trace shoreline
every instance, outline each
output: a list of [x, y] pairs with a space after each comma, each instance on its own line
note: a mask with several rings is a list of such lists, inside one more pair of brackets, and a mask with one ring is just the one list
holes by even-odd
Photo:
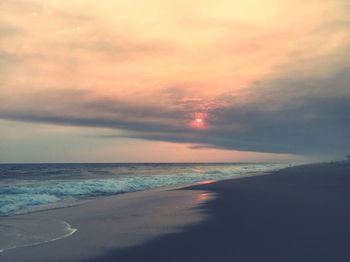
[[[0, 253], [0, 259], [7, 261], [85, 261], [93, 262], [104, 261], [142, 261], [145, 256], [151, 261], [243, 261], [257, 261], [263, 257], [267, 261], [330, 261], [324, 259], [330, 255], [317, 251], [321, 247], [332, 251], [332, 256], [339, 254], [347, 259], [343, 249], [336, 249], [346, 244], [345, 236], [338, 227], [350, 232], [350, 227], [344, 222], [346, 218], [350, 219], [350, 206], [346, 210], [346, 196], [350, 196], [350, 166], [337, 163], [309, 164], [284, 168], [276, 171], [256, 172], [218, 181], [205, 181], [201, 183], [158, 188], [150, 190], [121, 194], [88, 200], [83, 205], [36, 212], [19, 216], [44, 218], [56, 217], [62, 219], [79, 231], [69, 237], [48, 243], [9, 250]], [[335, 214], [334, 219], [328, 215]], [[147, 207], [155, 209], [147, 211]], [[340, 217], [340, 221], [332, 221]], [[249, 250], [255, 250], [254, 255]]]
[[214, 183], [192, 186], [187, 188], [194, 191], [202, 190], [216, 193], [216, 197], [202, 205], [201, 209], [208, 213], [208, 219], [199, 223], [190, 225], [185, 231], [163, 236], [136, 246], [108, 253], [85, 261], [91, 262], [108, 261], [145, 261], [159, 262], [168, 261], [223, 261], [254, 262], [258, 261], [285, 262], [309, 262], [350, 261], [350, 253], [347, 246], [350, 241], [350, 205], [348, 201], [350, 197], [350, 165], [342, 165], [338, 163], [314, 164], [290, 167], [265, 175], [220, 181]]
[[[0, 217], [0, 226], [4, 227], [13, 228], [19, 227], [27, 230], [16, 232], [24, 238], [29, 237], [26, 231], [31, 231], [31, 234], [38, 234], [38, 239], [32, 240], [30, 238], [26, 241], [20, 240], [21, 244], [8, 244], [16, 240], [0, 240], [0, 245], [3, 249], [0, 253], [0, 259], [4, 259], [10, 261], [22, 261], [21, 258], [26, 257], [31, 257], [31, 259], [25, 261], [36, 261], [41, 255], [32, 255], [35, 254], [51, 254], [53, 248], [49, 246], [61, 246], [60, 242], [71, 242], [70, 239], [77, 233], [82, 233], [80, 227], [81, 221], [77, 221], [76, 217], [84, 220], [83, 216], [89, 216], [90, 214], [99, 210], [98, 205], [108, 202], [103, 212], [110, 206], [126, 203], [131, 199], [140, 198], [134, 209], [140, 209], [143, 200], [140, 199], [144, 196], [153, 196], [154, 199], [169, 195], [173, 198], [182, 197], [180, 207], [173, 215], [178, 216], [173, 222], [164, 216], [157, 222], [165, 227], [162, 230], [154, 229], [154, 225], [149, 228], [149, 233], [142, 232], [139, 240], [126, 244], [127, 240], [121, 243], [117, 243], [111, 250], [140, 245], [140, 243], [175, 232], [184, 230], [193, 224], [199, 223], [207, 219], [207, 213], [200, 207], [206, 202], [214, 198], [215, 193], [207, 191], [190, 190], [190, 187], [197, 185], [218, 182], [215, 180], [208, 180], [199, 182], [155, 188], [150, 190], [131, 192], [113, 195], [93, 197], [88, 199], [83, 199], [78, 201], [73, 204], [59, 204], [30, 210], [29, 212], [21, 213]], [[57, 223], [65, 224], [69, 225], [69, 232], [65, 232], [46, 236], [46, 234], [51, 231], [51, 227], [57, 227]], [[258, 176], [268, 172], [256, 172], [238, 175], [224, 180], [239, 179], [243, 177]], [[79, 256], [77, 255], [70, 261], [78, 261], [99, 255], [99, 251], [92, 254]], [[166, 207], [168, 214], [174, 204], [173, 200], [160, 204]], [[119, 213], [126, 221], [129, 212], [121, 211], [114, 207], [115, 214]], [[33, 222], [38, 221], [36, 224], [40, 223], [43, 228], [34, 230]], [[44, 261], [56, 261], [55, 257], [51, 255]], [[100, 223], [95, 221], [91, 227], [98, 227]], [[178, 200], [175, 204], [177, 209], [179, 205]], [[65, 256], [65, 261], [69, 261], [69, 257]], [[43, 239], [40, 238], [41, 234], [45, 235]], [[151, 201], [142, 204], [149, 205]], [[94, 244], [102, 246], [101, 242]], [[144, 221], [137, 221], [142, 225]], [[139, 215], [143, 217], [142, 211]], [[76, 248], [81, 249], [78, 244]], [[77, 214], [72, 216], [70, 213]], [[107, 217], [112, 214], [106, 214]], [[16, 223], [20, 220], [20, 224]], [[56, 224], [52, 224], [54, 220]]]
[[217, 180], [213, 179], [205, 180], [197, 182], [193, 182], [182, 184], [173, 185], [156, 187], [155, 188], [128, 192], [107, 194], [103, 195], [103, 194], [80, 199], [77, 199], [72, 202], [68, 201], [59, 202], [40, 206], [33, 206], [27, 209], [20, 211], [4, 215], [0, 215], [0, 219], [10, 218], [14, 218], [18, 216], [30, 215], [30, 214], [50, 211], [60, 209], [71, 208], [82, 205], [89, 202], [93, 201], [97, 201], [104, 198], [115, 197], [123, 195], [128, 195], [136, 193], [145, 192], [151, 192], [155, 193], [160, 192], [181, 189], [185, 190], [193, 186], [204, 183], [207, 181], [216, 182], [234, 179], [238, 179], [246, 177], [265, 175], [290, 167], [285, 167], [280, 169], [272, 171], [251, 171], [246, 173], [238, 174], [232, 177], [224, 179]]
[[[131, 192], [146, 191], [157, 189], [168, 189], [187, 186], [199, 181], [208, 180], [218, 180], [227, 179], [231, 177], [238, 177], [243, 173], [253, 173], [271, 170], [284, 167], [284, 164], [276, 164], [268, 163], [256, 165], [234, 165], [217, 167], [209, 166], [208, 168], [201, 166], [171, 168], [161, 165], [143, 170], [133, 170], [137, 167], [129, 167], [125, 170], [119, 166], [113, 167], [112, 171], [105, 167], [88, 167], [80, 171], [82, 176], [71, 180], [67, 173], [71, 172], [70, 169], [83, 168], [78, 166], [68, 168], [64, 165], [56, 167], [56, 171], [48, 176], [43, 176], [50, 168], [46, 166], [37, 171], [27, 167], [23, 169], [16, 167], [11, 167], [8, 174], [6, 169], [1, 171], [3, 175], [1, 181], [6, 183], [0, 186], [1, 193], [4, 197], [0, 210], [1, 217], [11, 216], [64, 207], [75, 205], [83, 201], [88, 200]], [[17, 172], [25, 174], [17, 179], [15, 177]], [[104, 174], [101, 178], [93, 172], [101, 172]], [[122, 175], [112, 175], [119, 170]], [[134, 175], [129, 175], [131, 171]]]
[[[170, 189], [159, 188], [152, 190], [121, 194], [92, 199], [77, 205], [22, 214], [11, 217], [0, 217], [0, 226], [5, 227], [33, 228], [41, 231], [37, 232], [39, 236], [50, 231], [49, 226], [58, 226], [52, 222], [66, 223], [76, 230], [74, 234], [57, 237], [53, 236], [38, 243], [31, 243], [23, 244], [19, 247], [11, 248], [11, 246], [0, 253], [0, 260], [9, 261], [82, 261], [105, 253], [112, 250], [139, 245], [162, 235], [174, 233], [185, 229], [188, 225], [197, 223], [206, 219], [206, 214], [198, 209], [200, 205], [214, 196], [206, 191], [198, 191], [186, 190], [179, 187]], [[7, 240], [3, 238], [0, 242]]]
[[[52, 225], [52, 221], [68, 224], [70, 229], [74, 229], [72, 232], [51, 236], [47, 239], [37, 240], [33, 244], [31, 241], [23, 243], [17, 246], [10, 246], [1, 250], [0, 254], [0, 258], [10, 261], [22, 261], [22, 257], [30, 257], [29, 261], [37, 261], [42, 255], [46, 256], [47, 261], [58, 261], [64, 258], [65, 261], [79, 261], [100, 255], [100, 251], [86, 255], [81, 255], [74, 254], [62, 257], [56, 259], [53, 250], [58, 246], [67, 246], [61, 242], [71, 242], [70, 239], [78, 233], [84, 233], [80, 227], [81, 221], [77, 221], [76, 217], [84, 220], [83, 216], [89, 216], [89, 214], [97, 211], [100, 204], [106, 202], [108, 203], [105, 209], [118, 203], [128, 203], [129, 199], [140, 198], [135, 208], [139, 210], [142, 203], [141, 197], [149, 195], [159, 199], [170, 194], [172, 198], [182, 196], [182, 207], [174, 215], [179, 217], [173, 221], [163, 217], [157, 222], [166, 228], [157, 231], [151, 226], [149, 230], [154, 232], [141, 233], [142, 237], [137, 240], [132, 240], [131, 243], [123, 243], [129, 241], [127, 235], [122, 243], [118, 243], [112, 247], [103, 251], [104, 253], [112, 250], [141, 245], [144, 241], [151, 241], [152, 239], [176, 232], [185, 230], [193, 225], [203, 222], [208, 218], [206, 211], [202, 209], [202, 205], [216, 197], [214, 192], [206, 190], [191, 190], [192, 187], [219, 182], [215, 180], [204, 181], [186, 184], [161, 187], [143, 191], [129, 192], [113, 195], [94, 197], [88, 199], [80, 200], [73, 204], [65, 205], [58, 205], [36, 210], [34, 209], [27, 213], [22, 213], [0, 217], [0, 225], [11, 227], [15, 227], [19, 225], [13, 225], [7, 221], [18, 220], [23, 220], [21, 227], [29, 228], [33, 225], [25, 223], [37, 220], [41, 223]], [[238, 175], [221, 181], [240, 179], [247, 177], [258, 176], [268, 174], [272, 171], [262, 172], [256, 171]], [[160, 205], [166, 206], [167, 213], [174, 203], [166, 201]], [[78, 249], [87, 249], [73, 240], [73, 246]], [[39, 237], [41, 233], [45, 234], [51, 230], [47, 225], [42, 232], [38, 232]], [[124, 220], [127, 220], [128, 213], [122, 211], [120, 216], [124, 216]], [[92, 223], [92, 227], [99, 227], [99, 221]], [[100, 247], [104, 241], [100, 241], [100, 243], [94, 243]], [[115, 213], [121, 211], [114, 207]], [[144, 221], [137, 221], [142, 225]], [[151, 201], [144, 203], [149, 205]], [[100, 234], [95, 230], [94, 234]], [[90, 237], [94, 236], [90, 232]], [[112, 214], [106, 214], [107, 217]], [[71, 211], [74, 215], [69, 214]], [[146, 214], [138, 214], [142, 216]]]

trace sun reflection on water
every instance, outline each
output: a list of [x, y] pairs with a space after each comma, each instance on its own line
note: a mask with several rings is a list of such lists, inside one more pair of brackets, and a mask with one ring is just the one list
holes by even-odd
[[200, 185], [203, 185], [210, 184], [215, 182], [215, 180], [203, 180], [205, 181], [201, 181], [196, 184]]

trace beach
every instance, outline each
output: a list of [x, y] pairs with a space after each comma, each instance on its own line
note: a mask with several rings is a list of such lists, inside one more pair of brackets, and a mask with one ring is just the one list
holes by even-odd
[[207, 190], [217, 193], [218, 197], [209, 202], [203, 207], [209, 214], [209, 219], [202, 224], [196, 225], [183, 232], [163, 237], [144, 245], [109, 254], [89, 261], [245, 261], [303, 261], [307, 262], [316, 261], [350, 261], [350, 252], [348, 248], [350, 241], [350, 206], [349, 202], [350, 192], [350, 165], [324, 164], [289, 168], [272, 174], [231, 180], [191, 187], [196, 190]]
[[27, 219], [57, 219], [65, 221], [77, 230], [73, 235], [58, 240], [38, 245], [6, 250], [0, 254], [1, 261], [137, 261], [318, 261], [350, 261], [348, 246], [350, 242], [350, 164], [318, 164], [291, 167], [279, 171], [209, 183], [203, 183], [183, 188], [139, 192], [108, 197], [72, 207], [44, 211], [23, 215]]
[[[138, 245], [162, 235], [179, 231], [185, 225], [196, 223], [205, 219], [206, 215], [196, 208], [206, 200], [210, 198], [211, 193], [203, 191], [158, 189], [154, 190], [128, 193], [83, 201], [73, 206], [40, 211], [21, 215], [0, 218], [0, 227], [17, 228], [19, 239], [28, 237], [28, 242], [23, 239], [20, 247], [6, 245], [10, 248], [0, 253], [0, 261], [84, 261], [111, 251]], [[69, 231], [61, 233], [57, 229], [63, 223], [70, 226]], [[10, 240], [3, 237], [0, 241], [5, 243]], [[18, 237], [12, 241], [18, 243]], [[54, 227], [56, 232], [52, 232]]]
[[98, 0], [0, 0], [0, 262], [350, 262], [350, 0], [275, 0], [271, 1], [249, 0], [176, 1], [172, 0], [133, 1], [127, 0], [104, 1]]

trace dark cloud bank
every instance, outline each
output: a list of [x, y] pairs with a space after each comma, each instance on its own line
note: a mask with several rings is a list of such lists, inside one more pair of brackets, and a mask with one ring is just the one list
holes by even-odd
[[[286, 77], [259, 82], [252, 88], [254, 99], [245, 103], [235, 103], [236, 97], [225, 96], [225, 106], [219, 99], [214, 102], [215, 106], [208, 109], [207, 128], [202, 130], [191, 128], [188, 124], [195, 109], [188, 105], [180, 104], [178, 96], [173, 96], [170, 106], [147, 106], [143, 103], [129, 102], [125, 98], [118, 99], [89, 97], [89, 93], [79, 92], [64, 92], [37, 94], [30, 97], [24, 97], [22, 101], [1, 101], [0, 112], [0, 118], [19, 121], [52, 123], [54, 124], [121, 129], [125, 131], [123, 136], [150, 140], [167, 141], [196, 144], [198, 148], [205, 147], [250, 151], [312, 155], [340, 155], [350, 152], [350, 69], [346, 68], [338, 71], [326, 77]], [[112, 139], [114, 135], [102, 136]]]

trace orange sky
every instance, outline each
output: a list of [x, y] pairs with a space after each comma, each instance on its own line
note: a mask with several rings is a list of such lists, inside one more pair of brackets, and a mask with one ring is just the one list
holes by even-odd
[[[287, 98], [279, 97], [276, 102], [260, 105], [262, 98], [270, 89], [259, 84], [282, 78], [290, 80], [294, 76], [315, 79], [330, 76], [346, 66], [349, 57], [346, 52], [349, 41], [349, 7], [346, 1], [312, 0], [247, 0], [241, 1], [219, 0], [213, 1], [123, 0], [113, 1], [79, 0], [66, 1], [52, 0], [3, 0], [0, 9], [2, 38], [0, 43], [1, 65], [1, 94], [0, 117], [4, 119], [29, 122], [43, 122], [54, 130], [59, 130], [64, 126], [69, 126], [63, 137], [98, 145], [99, 156], [117, 155], [111, 161], [150, 160], [141, 156], [149, 153], [148, 145], [153, 144], [159, 152], [164, 147], [168, 156], [165, 161], [183, 159], [177, 156], [179, 151], [201, 155], [194, 159], [206, 161], [210, 158], [226, 161], [232, 157], [233, 161], [267, 158], [272, 156], [223, 150], [214, 151], [221, 147], [218, 123], [222, 126], [230, 125], [225, 134], [231, 130], [241, 132], [249, 129], [239, 121], [224, 118], [218, 111], [223, 112], [232, 107], [244, 108], [253, 104], [270, 111], [285, 105], [285, 100], [298, 96], [298, 92], [279, 86], [289, 94]], [[206, 144], [202, 139], [194, 138], [195, 132], [188, 135], [183, 134], [197, 114], [202, 114], [209, 118], [204, 123], [210, 129], [207, 137], [215, 137], [215, 142], [208, 142], [210, 149], [191, 149], [191, 145]], [[14, 126], [23, 124], [3, 120], [1, 133], [9, 145], [12, 136], [21, 136]], [[97, 136], [116, 134], [123, 136], [111, 142], [113, 147], [107, 146], [97, 138], [85, 138], [84, 133], [90, 133], [92, 127]], [[23, 129], [28, 131], [28, 147], [37, 141], [36, 129], [41, 130], [40, 125], [27, 124]], [[77, 152], [71, 159], [102, 159], [94, 153], [87, 155], [78, 143], [73, 146]], [[263, 151], [260, 146], [255, 149], [243, 144], [236, 149], [246, 148], [250, 151]], [[328, 94], [327, 88], [316, 88], [312, 92]], [[345, 88], [340, 88], [332, 93], [349, 94]], [[50, 131], [46, 135], [53, 141], [57, 134]], [[16, 159], [15, 154], [6, 156], [7, 160]], [[160, 127], [157, 135], [151, 126]], [[71, 149], [68, 145], [59, 156]], [[121, 155], [116, 151], [118, 147], [126, 155]], [[170, 138], [170, 133], [176, 133], [176, 139]], [[45, 148], [37, 156], [45, 156]], [[155, 153], [155, 159], [161, 155]]]

